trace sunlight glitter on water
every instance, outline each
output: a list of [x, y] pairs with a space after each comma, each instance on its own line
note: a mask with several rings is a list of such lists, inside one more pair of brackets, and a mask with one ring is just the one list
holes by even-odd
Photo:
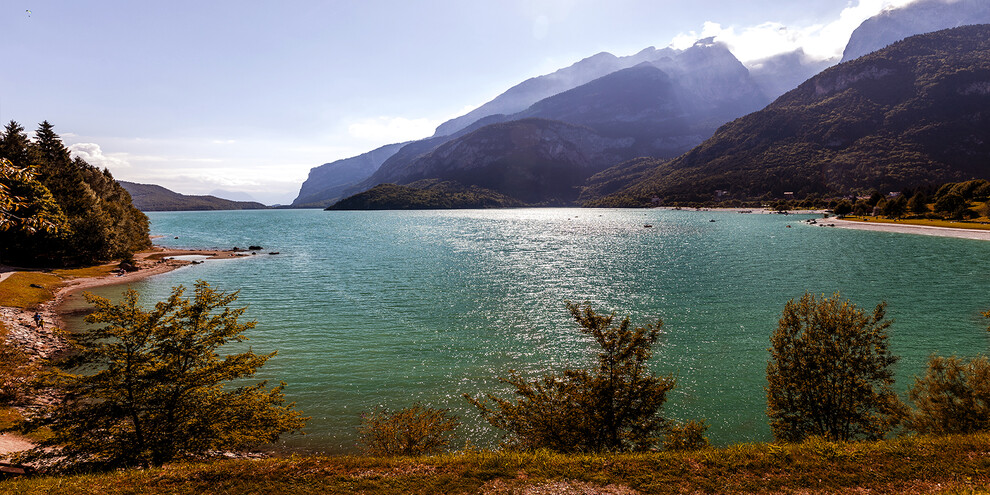
[[839, 290], [863, 308], [888, 300], [894, 351], [904, 356], [898, 367], [899, 387], [905, 388], [932, 351], [970, 355], [988, 348], [981, 313], [990, 303], [980, 297], [990, 282], [990, 269], [972, 261], [990, 257], [990, 242], [806, 227], [797, 216], [649, 210], [521, 209], [411, 212], [360, 212], [286, 211], [151, 213], [152, 231], [170, 246], [203, 248], [260, 245], [282, 255], [207, 262], [135, 284], [147, 302], [162, 298], [171, 286], [205, 279], [223, 290], [241, 290], [238, 304], [250, 306], [246, 316], [259, 321], [249, 343], [257, 351], [279, 350], [260, 377], [288, 382], [287, 395], [312, 418], [305, 437], [289, 438], [286, 443], [335, 452], [352, 451], [360, 413], [379, 405], [402, 407], [416, 401], [451, 408], [467, 422], [474, 445], [494, 440], [460, 394], [499, 390], [497, 378], [513, 368], [533, 375], [591, 363], [592, 347], [571, 321], [563, 301], [591, 301], [597, 310], [630, 316], [634, 325], [664, 321], [664, 334], [652, 360], [653, 371], [679, 377], [664, 411], [679, 419], [705, 418], [712, 426], [709, 434], [715, 444], [768, 439], [763, 388], [769, 338], [785, 302], [807, 291], [830, 293]]

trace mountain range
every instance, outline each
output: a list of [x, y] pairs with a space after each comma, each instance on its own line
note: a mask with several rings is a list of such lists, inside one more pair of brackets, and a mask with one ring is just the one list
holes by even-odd
[[[501, 125], [533, 119], [550, 120], [584, 127], [591, 131], [580, 134], [595, 142], [583, 144], [569, 140], [573, 133], [540, 133], [543, 148], [575, 148], [579, 154], [608, 140], [609, 154], [596, 153], [581, 158], [583, 165], [568, 176], [568, 180], [578, 176], [579, 182], [617, 162], [639, 156], [674, 157], [688, 150], [712, 134], [718, 126], [727, 121], [763, 107], [769, 99], [745, 68], [723, 44], [706, 39], [684, 50], [648, 48], [634, 56], [622, 58], [601, 54], [545, 77], [532, 79], [512, 88], [487, 106], [477, 109], [472, 116], [485, 115], [465, 128], [458, 128], [465, 120], [451, 121], [440, 126], [437, 133], [452, 132], [403, 145], [367, 178], [347, 188], [334, 189], [333, 194], [353, 194], [383, 183], [406, 184], [428, 178], [451, 179], [448, 175], [424, 175], [438, 168], [436, 161], [459, 159], [450, 154], [451, 148], [475, 157], [480, 152], [471, 146], [480, 143], [477, 131], [499, 123], [501, 131], [512, 127], [513, 132], [500, 135], [521, 139], [518, 133], [537, 129], [531, 125]], [[507, 179], [498, 192], [514, 197], [519, 193], [527, 197], [527, 204], [556, 204], [563, 198], [577, 199], [577, 189], [564, 194], [556, 188], [540, 196], [541, 184], [534, 184], [521, 191], [507, 186], [521, 181]], [[559, 89], [565, 82], [572, 84], [609, 69], [635, 63], [640, 63], [613, 71], [588, 82], [541, 99], [512, 114], [485, 114], [494, 108], [505, 109], [529, 100], [549, 86]], [[566, 167], [574, 154], [542, 153], [540, 167], [551, 169]], [[457, 173], [464, 185], [492, 186], [489, 180], [472, 181], [470, 173]], [[329, 190], [324, 185], [314, 186], [313, 174], [330, 166], [315, 168], [302, 190]], [[300, 194], [293, 206], [318, 203], [320, 199]], [[462, 171], [470, 169], [478, 161], [465, 158], [458, 168]], [[511, 151], [506, 143], [487, 150]], [[493, 156], [491, 161], [505, 163], [509, 156]], [[325, 195], [323, 201], [328, 203], [338, 198]], [[483, 134], [491, 138], [499, 133], [492, 131]], [[565, 160], [557, 164], [554, 157], [561, 157]], [[494, 171], [487, 169], [483, 174], [491, 175]]]
[[[533, 205], [558, 204], [590, 199], [630, 186], [620, 182], [644, 178], [650, 163], [672, 165], [683, 161], [669, 161], [705, 141], [721, 125], [754, 111], [836, 62], [811, 59], [799, 50], [742, 65], [724, 45], [707, 38], [684, 50], [648, 48], [625, 58], [603, 52], [550, 74], [525, 80], [474, 111], [440, 125], [432, 138], [386, 146], [360, 156], [314, 167], [292, 206], [326, 206], [342, 198], [387, 183], [410, 185], [430, 180], [484, 188]], [[860, 25], [845, 50], [846, 58], [878, 49], [904, 36], [988, 16], [987, 7], [976, 0], [923, 0], [901, 8], [886, 11]], [[593, 181], [582, 183], [601, 173], [609, 185]], [[561, 180], [548, 179], [547, 170]], [[585, 128], [581, 132], [561, 124]], [[615, 170], [606, 169], [621, 162]]]
[[905, 187], [990, 177], [990, 44], [990, 25], [968, 26], [910, 37], [886, 48], [824, 71], [781, 97], [766, 108], [724, 125], [714, 136], [681, 157], [668, 161], [655, 161], [649, 171], [603, 199], [584, 197], [597, 205], [647, 205], [657, 201], [667, 204], [735, 198], [781, 197], [788, 191], [799, 197], [814, 193], [831, 195], [874, 190], [897, 191]]
[[235, 201], [220, 198], [210, 195], [197, 196], [180, 194], [158, 185], [144, 184], [122, 181], [117, 181], [130, 195], [134, 206], [143, 212], [152, 211], [186, 211], [221, 210], [266, 209], [266, 205], [257, 202]]

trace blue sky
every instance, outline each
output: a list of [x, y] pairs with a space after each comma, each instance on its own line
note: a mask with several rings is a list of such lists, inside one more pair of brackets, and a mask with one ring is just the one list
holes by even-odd
[[910, 0], [621, 0], [599, 1], [566, 0], [302, 1], [200, 1], [4, 0], [0, 6], [0, 32], [4, 33], [0, 94], [0, 121], [14, 120], [32, 132], [42, 120], [49, 120], [74, 152], [100, 167], [108, 167], [118, 179], [159, 184], [185, 194], [206, 194], [217, 189], [244, 192], [265, 203], [290, 203], [312, 166], [366, 152], [381, 145], [431, 135], [436, 125], [482, 104], [523, 79], [553, 71], [601, 51], [627, 56], [649, 46], [681, 45], [715, 34], [744, 61], [799, 47], [820, 58], [839, 55], [853, 28], [888, 5], [902, 5]]

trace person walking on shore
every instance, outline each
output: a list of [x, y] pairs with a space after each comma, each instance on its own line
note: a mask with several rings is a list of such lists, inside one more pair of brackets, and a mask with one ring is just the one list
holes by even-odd
[[36, 312], [33, 317], [35, 321], [37, 327], [43, 329], [44, 327], [44, 322], [42, 317], [40, 313]]

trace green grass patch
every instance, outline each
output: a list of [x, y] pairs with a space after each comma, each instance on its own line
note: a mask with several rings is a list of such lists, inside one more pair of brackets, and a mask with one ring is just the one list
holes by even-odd
[[903, 225], [914, 225], [938, 227], [955, 228], [979, 230], [990, 230], [990, 222], [986, 219], [982, 220], [964, 221], [925, 219], [891, 219], [875, 217], [865, 217], [845, 216], [844, 220], [858, 221], [868, 223], [879, 223]]
[[[51, 299], [63, 280], [54, 274], [38, 272], [16, 272], [0, 283], [0, 306], [4, 306], [20, 308], [34, 308]], [[41, 287], [32, 287], [33, 284]]]
[[352, 493], [382, 494], [401, 493], [445, 494], [472, 493], [589, 493], [631, 493], [662, 494], [685, 493], [856, 493], [886, 494], [903, 493], [984, 493], [990, 484], [990, 434], [942, 437], [905, 437], [876, 442], [833, 442], [816, 438], [800, 444], [746, 444], [678, 453], [600, 454], [565, 455], [549, 452], [473, 451], [426, 457], [397, 458], [297, 456], [284, 459], [242, 460], [171, 464], [164, 468], [57, 477], [39, 476], [2, 482], [9, 493], [41, 494], [168, 493], [180, 494], [209, 493], [323, 494]]
[[65, 279], [96, 277], [98, 277], [110, 275], [112, 271], [117, 269], [116, 264], [108, 264], [106, 265], [100, 265], [89, 267], [69, 269], [58, 269], [51, 272]]

